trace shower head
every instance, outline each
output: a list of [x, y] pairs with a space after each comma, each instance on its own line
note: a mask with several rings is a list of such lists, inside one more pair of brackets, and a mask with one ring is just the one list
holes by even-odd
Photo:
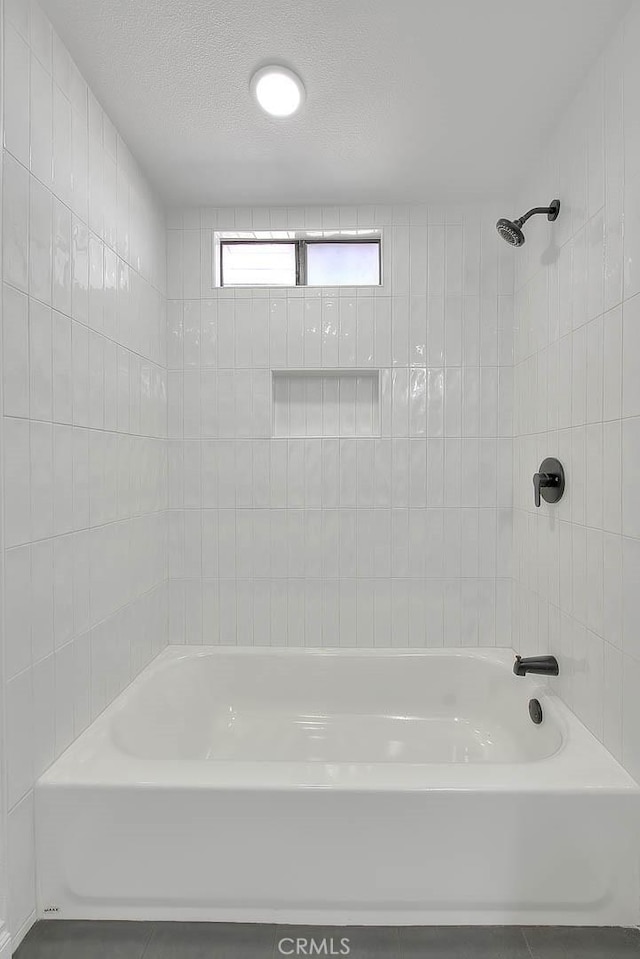
[[497, 221], [496, 226], [497, 231], [502, 238], [512, 246], [519, 247], [525, 243], [525, 237], [522, 228], [523, 224], [532, 216], [538, 214], [546, 214], [549, 221], [553, 221], [557, 218], [560, 208], [560, 201], [556, 199], [547, 207], [540, 207], [531, 209], [521, 217], [512, 221], [505, 218], [501, 218]]
[[496, 224], [496, 228], [500, 236], [508, 243], [513, 246], [522, 246], [525, 242], [524, 234], [521, 229], [521, 220], [511, 221], [505, 218], [500, 218]]

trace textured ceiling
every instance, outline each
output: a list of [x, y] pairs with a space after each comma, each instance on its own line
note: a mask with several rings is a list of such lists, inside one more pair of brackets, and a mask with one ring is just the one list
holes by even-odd
[[[502, 194], [517, 187], [545, 132], [573, 92], [628, 5], [628, 0], [225, 0], [43, 0], [43, 4], [94, 90], [156, 186], [169, 202], [224, 204], [270, 204], [388, 202], [447, 196]], [[260, 113], [247, 88], [256, 66], [278, 61], [291, 65], [303, 78], [308, 94], [303, 113], [288, 121], [270, 119]]]

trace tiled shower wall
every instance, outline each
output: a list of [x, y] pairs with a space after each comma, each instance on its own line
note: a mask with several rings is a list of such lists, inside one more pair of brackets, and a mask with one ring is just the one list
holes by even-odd
[[4, 682], [10, 929], [16, 943], [34, 914], [33, 827], [33, 782], [166, 642], [166, 238], [164, 216], [119, 135], [91, 93], [66, 50], [35, 3], [7, 0], [4, 29], [3, 280], [2, 305], [5, 583], [4, 636]]
[[[513, 253], [517, 268], [514, 406], [515, 544], [514, 644], [523, 654], [551, 649], [561, 661], [559, 687], [569, 705], [636, 778], [640, 778], [640, 114], [636, 97], [640, 84], [640, 9], [634, 4], [548, 145], [514, 213], [559, 197], [563, 206], [555, 225], [538, 218], [528, 223], [526, 247]], [[547, 455], [557, 455], [567, 468], [567, 494], [557, 506], [533, 507], [532, 475]]]
[[[330, 646], [510, 645], [511, 552], [513, 256], [495, 234], [494, 222], [509, 204], [464, 210], [408, 207], [200, 210], [172, 214], [168, 234], [168, 299], [170, 566], [170, 638], [172, 642]], [[264, 290], [213, 287], [213, 231], [359, 228], [383, 230], [384, 285], [380, 288]], [[358, 437], [355, 419], [335, 418], [334, 435], [321, 435], [299, 408], [273, 422], [272, 370], [336, 370], [380, 370], [379, 431], [370, 414]]]

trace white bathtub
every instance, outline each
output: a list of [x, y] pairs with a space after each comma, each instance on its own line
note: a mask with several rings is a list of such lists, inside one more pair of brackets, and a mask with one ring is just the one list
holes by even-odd
[[[557, 698], [535, 677], [514, 677], [511, 650], [334, 651], [171, 647], [164, 651], [39, 780], [36, 790], [38, 905], [40, 917], [402, 924], [425, 923], [636, 924], [639, 919], [640, 794], [637, 785]], [[527, 710], [530, 697], [538, 697], [545, 713], [542, 725], [534, 725]]]

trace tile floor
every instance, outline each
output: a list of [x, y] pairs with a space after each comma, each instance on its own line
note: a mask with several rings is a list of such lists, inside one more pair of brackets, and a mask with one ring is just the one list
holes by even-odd
[[[36, 924], [16, 952], [16, 959], [177, 959], [278, 959], [282, 956], [348, 956], [353, 959], [522, 959], [640, 959], [640, 931], [633, 929], [545, 927], [353, 927], [344, 928], [234, 924], [50, 921]], [[295, 940], [306, 940], [297, 953]], [[309, 943], [313, 938], [316, 952]]]

